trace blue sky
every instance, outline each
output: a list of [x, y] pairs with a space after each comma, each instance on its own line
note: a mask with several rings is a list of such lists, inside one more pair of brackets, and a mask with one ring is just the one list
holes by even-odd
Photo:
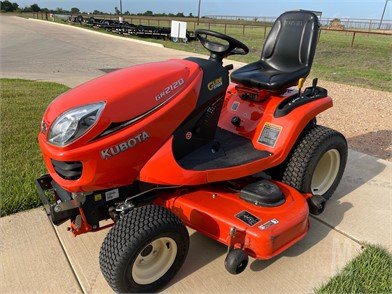
[[[260, 0], [202, 0], [202, 15], [217, 15], [264, 16], [277, 16], [287, 10], [299, 8], [320, 11], [322, 11], [324, 17], [329, 17], [372, 18], [379, 19], [381, 15], [386, 0], [358, 0], [354, 1], [350, 0], [299, 0], [295, 1], [285, 0], [266, 1]], [[157, 12], [175, 13], [180, 12], [197, 14], [197, 8], [198, 0], [123, 0], [123, 11], [129, 11], [133, 13], [143, 12], [147, 10], [151, 10]], [[95, 9], [108, 12], [113, 12], [115, 6], [119, 6], [119, 0], [31, 0], [11, 0], [11, 2], [16, 2], [22, 7], [36, 3], [40, 6], [54, 9], [58, 7], [69, 9], [72, 7], [77, 7], [83, 11], [91, 11]], [[386, 12], [385, 19], [392, 19], [392, 1], [390, 1]]]

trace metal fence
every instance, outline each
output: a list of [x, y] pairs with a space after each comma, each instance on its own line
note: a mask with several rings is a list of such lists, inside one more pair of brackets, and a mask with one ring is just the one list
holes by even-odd
[[[257, 28], [262, 30], [262, 33], [265, 38], [275, 19], [271, 17], [271, 23], [267, 18], [260, 21], [240, 19], [231, 19], [205, 18], [201, 19], [199, 25], [196, 18], [181, 18], [159, 17], [131, 16], [124, 16], [124, 21], [137, 25], [143, 24], [148, 26], [169, 27], [172, 19], [184, 21], [188, 23], [188, 30], [194, 30], [202, 26], [203, 28], [214, 29], [220, 28], [226, 34], [229, 28], [237, 28], [244, 36], [248, 29], [253, 29]], [[323, 26], [319, 33], [323, 32], [332, 31], [342, 33], [351, 37], [350, 47], [353, 47], [356, 36], [361, 34], [370, 35], [377, 35], [392, 36], [392, 30], [384, 30], [354, 29], [350, 29], [346, 27], [339, 27]], [[82, 15], [84, 19], [97, 18], [114, 20], [118, 20], [118, 15], [97, 15], [88, 14]], [[42, 13], [33, 13], [32, 18], [44, 19], [48, 20], [48, 14]], [[63, 20], [67, 15], [62, 15]]]
[[[344, 18], [340, 18], [339, 22], [343, 28], [348, 29], [373, 30], [392, 30], [392, 20], [383, 20], [380, 27], [380, 19], [364, 19]], [[244, 21], [248, 21], [266, 23], [273, 23], [276, 19], [276, 17], [244, 16], [236, 16], [214, 15], [209, 15], [204, 17], [206, 18], [219, 20]], [[327, 27], [331, 26], [331, 25], [337, 18], [329, 18], [320, 16], [319, 19], [321, 25]]]

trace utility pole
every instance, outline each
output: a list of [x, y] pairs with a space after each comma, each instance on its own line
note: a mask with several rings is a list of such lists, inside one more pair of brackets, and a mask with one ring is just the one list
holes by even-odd
[[381, 27], [384, 16], [387, 6], [387, 4], [389, 0], [386, 0], [384, 8], [381, 19], [379, 25], [379, 29], [381, 29]]
[[123, 19], [122, 4], [122, 0], [120, 0], [120, 13], [119, 22], [122, 23], [123, 23]]
[[197, 25], [199, 25], [200, 19], [201, 4], [201, 0], [199, 0], [198, 3], [198, 16]]

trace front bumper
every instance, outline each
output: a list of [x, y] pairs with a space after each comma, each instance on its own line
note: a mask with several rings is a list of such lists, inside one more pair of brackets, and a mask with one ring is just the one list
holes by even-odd
[[47, 174], [42, 176], [35, 181], [41, 201], [43, 204], [47, 214], [55, 225], [59, 225], [66, 221], [70, 219], [74, 219], [79, 213], [80, 203], [72, 198], [70, 193], [59, 186], [52, 178], [49, 174]]

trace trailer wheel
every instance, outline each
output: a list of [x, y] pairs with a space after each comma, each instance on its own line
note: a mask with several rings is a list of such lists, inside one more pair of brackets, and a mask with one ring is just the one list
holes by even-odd
[[146, 205], [132, 210], [117, 222], [107, 235], [101, 247], [99, 260], [102, 273], [108, 283], [115, 292], [127, 293], [142, 292], [155, 292], [171, 280], [181, 267], [186, 258], [189, 246], [189, 236], [186, 228], [176, 216], [164, 207], [153, 205]]
[[336, 189], [342, 177], [345, 167], [347, 159], [348, 149], [346, 140], [342, 134], [334, 130], [318, 125], [313, 125], [300, 138], [291, 155], [283, 172], [283, 182], [305, 193], [310, 193], [321, 196], [326, 200], [330, 198]]

